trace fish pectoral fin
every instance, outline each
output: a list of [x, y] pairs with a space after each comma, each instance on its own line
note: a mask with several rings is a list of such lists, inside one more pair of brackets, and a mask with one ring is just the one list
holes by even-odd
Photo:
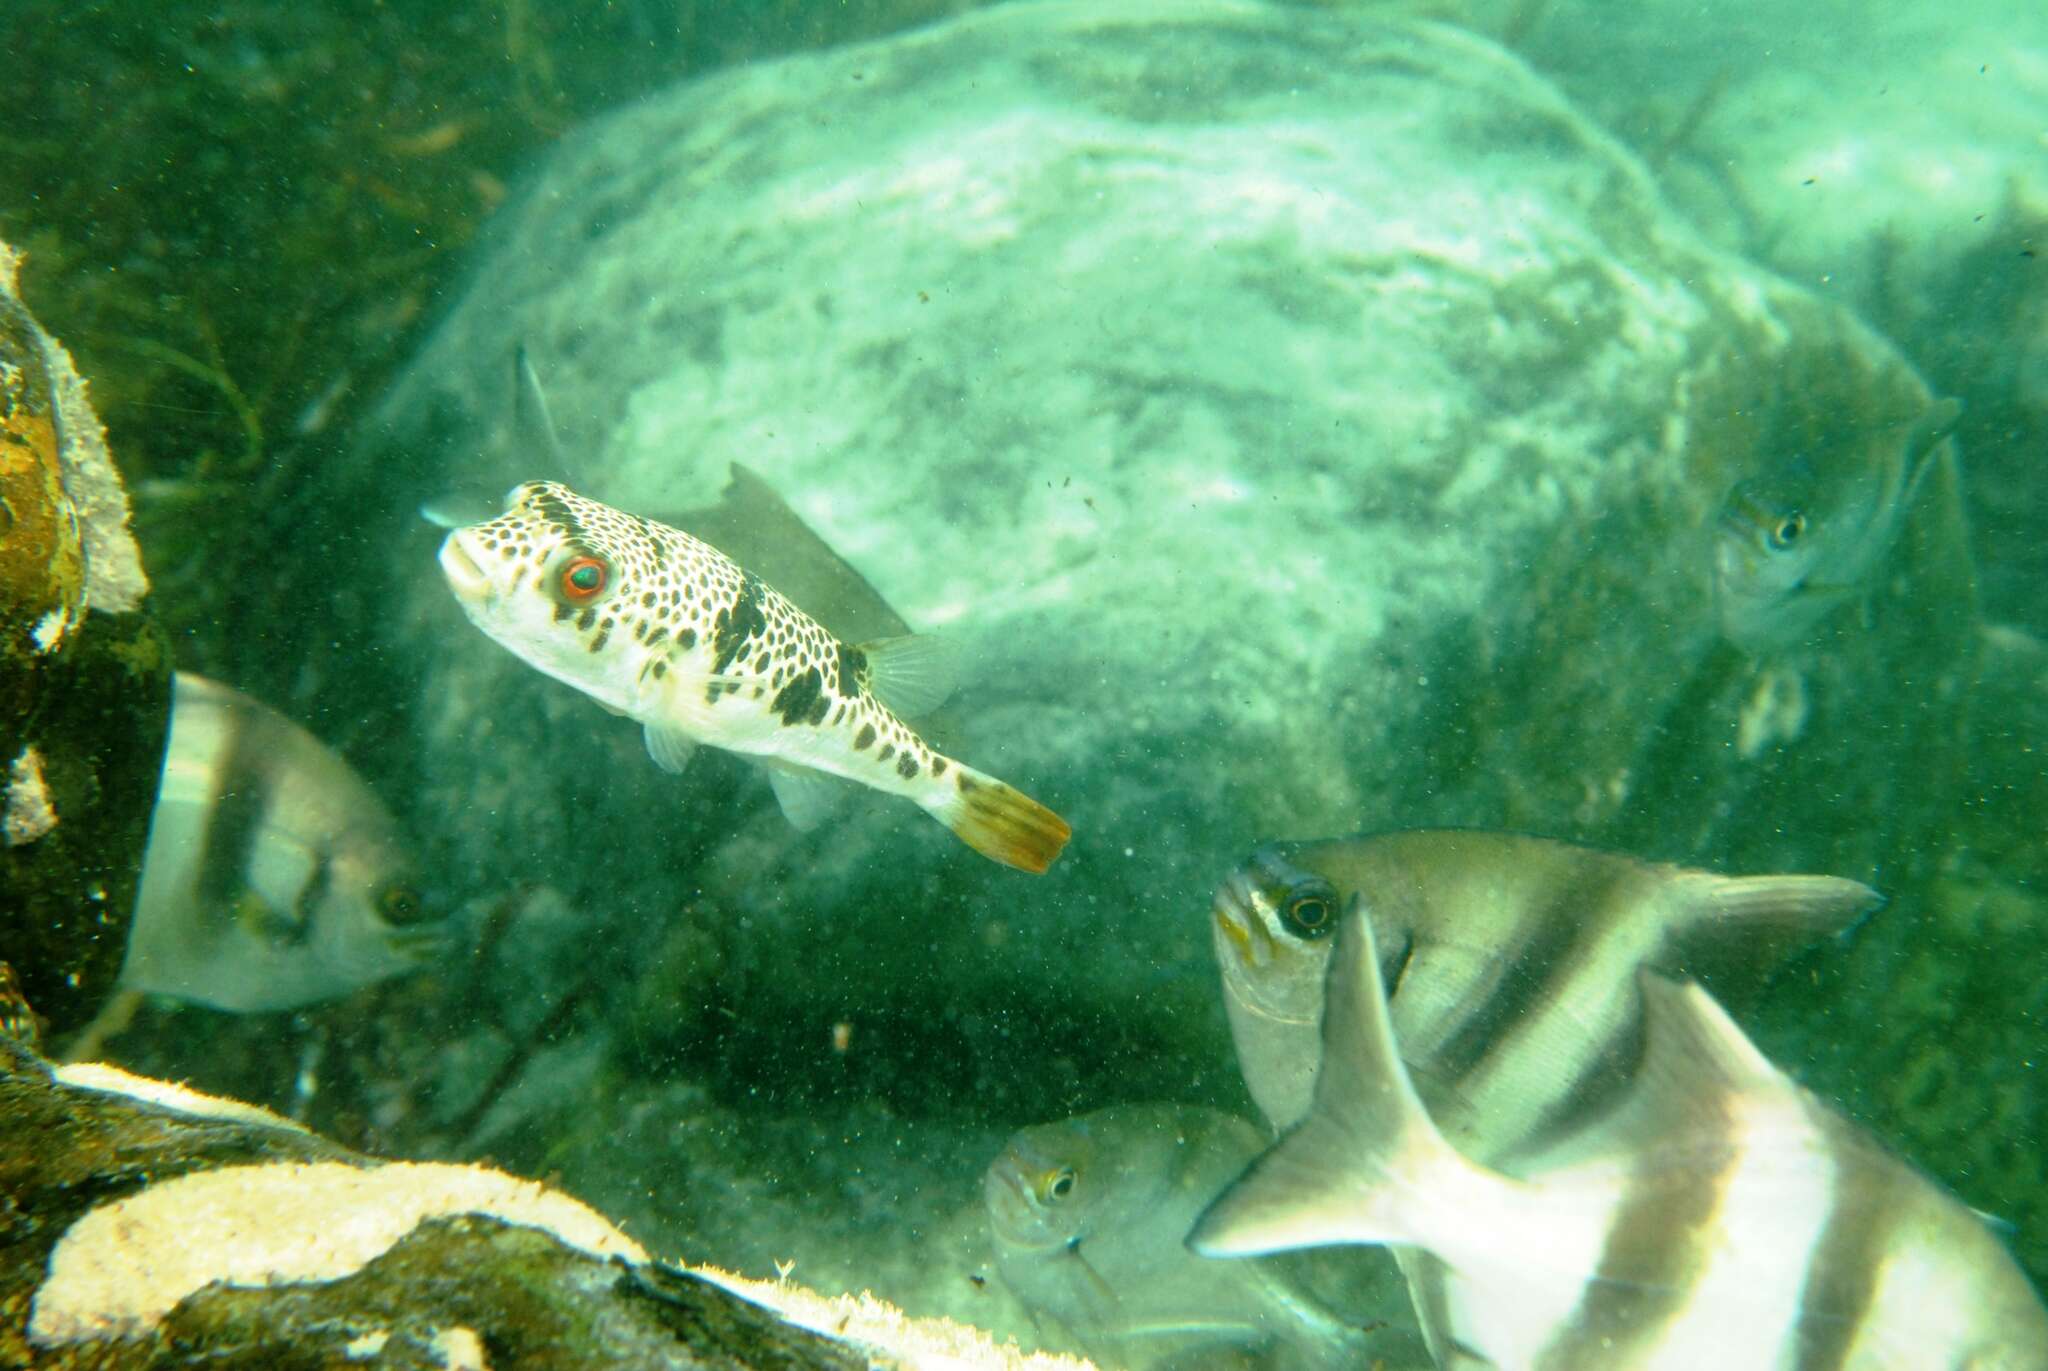
[[799, 832], [808, 832], [815, 828], [837, 808], [847, 792], [848, 782], [810, 768], [783, 763], [768, 763], [766, 769], [769, 781], [783, 815]]
[[644, 737], [649, 755], [660, 769], [670, 774], [680, 774], [685, 770], [697, 747], [696, 740], [679, 728], [658, 721], [645, 724]]
[[907, 635], [873, 640], [857, 645], [868, 664], [863, 683], [872, 695], [899, 718], [912, 719], [936, 710], [956, 689], [960, 674], [960, 653], [950, 642], [928, 635]]

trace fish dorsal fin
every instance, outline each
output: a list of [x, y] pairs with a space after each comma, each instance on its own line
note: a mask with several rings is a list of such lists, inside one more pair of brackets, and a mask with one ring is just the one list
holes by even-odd
[[[524, 341], [515, 346], [513, 361], [513, 427], [521, 472], [529, 474], [539, 473], [581, 491], [585, 488], [558, 436], [540, 380]], [[486, 488], [478, 476], [473, 476], [426, 499], [415, 508], [420, 518], [445, 531], [488, 522], [504, 512], [507, 501]]]
[[1636, 975], [1644, 1003], [1646, 1044], [1631, 1103], [1652, 1130], [1680, 1129], [1726, 1116], [1729, 1098], [1763, 1095], [1793, 1096], [1797, 1089], [1766, 1060], [1717, 1002], [1695, 981], [1678, 982], [1642, 968]]
[[1963, 404], [1955, 397], [1944, 397], [1935, 401], [1908, 425], [1905, 437], [1906, 476], [1898, 504], [1900, 518], [1911, 507], [1926, 476], [1935, 464], [1943, 442], [1954, 430], [1961, 416]]
[[1860, 882], [1834, 877], [1801, 875], [1727, 876], [1704, 871], [1687, 871], [1676, 879], [1674, 891], [1679, 907], [1673, 931], [1682, 955], [1655, 959], [1665, 970], [1707, 971], [1719, 990], [1741, 994], [1753, 991], [1785, 956], [1828, 938], [1845, 935], [1885, 904], [1885, 896]]
[[657, 721], [646, 723], [644, 733], [646, 746], [650, 756], [660, 769], [671, 774], [680, 774], [685, 770], [697, 746], [696, 740], [679, 728]]
[[1962, 402], [1954, 397], [1942, 397], [1933, 401], [1907, 428], [1905, 453], [1909, 470], [1917, 471], [1925, 467], [1941, 443], [1953, 433], [1963, 412]]
[[1334, 1243], [1428, 1243], [1410, 1210], [1456, 1202], [1455, 1185], [1445, 1183], [1447, 1172], [1468, 1169], [1432, 1125], [1400, 1059], [1382, 984], [1377, 951], [1361, 896], [1354, 895], [1344, 917], [1330, 964], [1322, 1032], [1323, 1052], [1310, 1113], [1210, 1207], [1189, 1236], [1189, 1247], [1205, 1256], [1241, 1256]]
[[807, 767], [773, 762], [766, 764], [768, 779], [782, 813], [791, 825], [801, 832], [809, 832], [825, 820], [839, 805], [846, 793], [848, 784], [834, 777]]
[[520, 444], [530, 451], [525, 455], [530, 464], [542, 464], [554, 478], [581, 490], [565, 449], [560, 441], [538, 374], [523, 340], [514, 349], [514, 430]]
[[857, 647], [867, 660], [866, 686], [870, 693], [899, 718], [913, 719], [934, 711], [955, 691], [959, 675], [959, 655], [952, 645], [934, 636], [918, 634], [872, 640]]
[[1761, 928], [1774, 928], [1809, 941], [1845, 932], [1886, 903], [1883, 895], [1861, 882], [1828, 876], [1780, 875], [1734, 877], [1692, 870], [1679, 878], [1675, 889], [1686, 910], [1681, 919], [1687, 928], [1749, 938]]

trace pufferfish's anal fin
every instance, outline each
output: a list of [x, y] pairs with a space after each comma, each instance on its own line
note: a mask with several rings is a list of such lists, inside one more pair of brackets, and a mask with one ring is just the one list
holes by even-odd
[[806, 767], [770, 762], [765, 767], [770, 785], [785, 819], [800, 832], [808, 832], [819, 826], [838, 806], [848, 791], [848, 784], [835, 777]]
[[936, 710], [955, 690], [960, 673], [958, 653], [946, 640], [920, 634], [870, 640], [858, 646], [868, 665], [864, 684], [871, 694], [900, 719], [915, 719]]
[[943, 801], [930, 807], [930, 811], [965, 843], [993, 861], [1034, 874], [1042, 874], [1059, 855], [1072, 833], [1069, 825], [1054, 812], [997, 779], [959, 765], [952, 793]]
[[645, 725], [645, 743], [650, 756], [660, 769], [671, 774], [679, 774], [685, 770], [697, 746], [696, 741], [686, 733], [672, 726], [657, 722], [650, 722]]

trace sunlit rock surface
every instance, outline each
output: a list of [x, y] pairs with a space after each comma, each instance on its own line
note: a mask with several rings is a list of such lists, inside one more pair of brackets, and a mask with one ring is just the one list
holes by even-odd
[[[1206, 941], [1208, 891], [1256, 840], [1430, 823], [1510, 826], [1733, 871], [1829, 871], [1908, 896], [1928, 873], [1926, 838], [1953, 808], [1975, 604], [1952, 466], [1943, 459], [1876, 580], [1808, 645], [1762, 662], [1720, 640], [1708, 580], [1710, 526], [1731, 483], [1782, 457], [1791, 433], [1826, 429], [1841, 461], [1926, 403], [1928, 390], [1892, 349], [1833, 305], [1708, 246], [1662, 202], [1641, 163], [1499, 48], [1449, 29], [1211, 2], [1004, 6], [889, 42], [735, 71], [684, 87], [570, 136], [494, 223], [467, 289], [321, 493], [376, 552], [352, 586], [393, 677], [414, 682], [411, 810], [448, 883], [477, 892], [546, 880], [583, 916], [506, 982], [518, 1018], [569, 986], [615, 1038], [579, 1060], [560, 1046], [549, 1107], [567, 1139], [517, 1127], [493, 1144], [635, 1189], [654, 1223], [737, 1231], [761, 1254], [803, 1225], [804, 1193], [860, 1221], [915, 1275], [923, 1239], [877, 1196], [915, 1192], [924, 1168], [967, 1144], [920, 1145], [920, 1120], [980, 1110], [987, 1133], [1137, 1095], [1237, 1099]], [[644, 514], [705, 502], [742, 460], [774, 485], [912, 624], [958, 637], [973, 669], [935, 731], [950, 751], [1044, 799], [1075, 825], [1067, 857], [1037, 881], [982, 863], [910, 808], [863, 797], [813, 835], [789, 832], [753, 769], [707, 751], [679, 781], [645, 759], [638, 729], [518, 662], [463, 622], [411, 506], [456, 480], [551, 477], [511, 425], [511, 358], [528, 345], [587, 493]], [[717, 1154], [743, 1188], [754, 1162], [692, 1122], [733, 1119], [759, 1094], [795, 1115], [838, 1084], [887, 1102], [880, 1120], [831, 1118], [752, 1179], [761, 1203], [745, 1213], [654, 1186], [672, 1149]], [[1928, 936], [1924, 906], [1902, 897], [1851, 953], [1831, 992], [1875, 1053], [1897, 949]], [[823, 1260], [876, 1270], [866, 1250]]]

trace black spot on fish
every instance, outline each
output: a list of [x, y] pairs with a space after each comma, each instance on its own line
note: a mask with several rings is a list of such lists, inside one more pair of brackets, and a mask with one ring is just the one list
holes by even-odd
[[780, 716], [785, 726], [807, 721], [813, 704], [820, 699], [821, 679], [814, 669], [794, 676], [776, 695], [771, 706], [772, 711]]
[[561, 623], [572, 617], [572, 611], [569, 606], [558, 601], [552, 606], [552, 620], [556, 623]]
[[860, 649], [842, 643], [837, 645], [838, 669], [837, 688], [840, 696], [851, 697], [859, 692], [861, 678], [867, 667], [867, 657]]
[[896, 769], [899, 775], [907, 780], [915, 777], [919, 769], [918, 763], [910, 753], [905, 752], [898, 761]]
[[711, 671], [715, 674], [722, 673], [744, 647], [749, 639], [765, 631], [768, 624], [761, 605], [761, 583], [750, 573], [742, 572], [739, 594], [731, 605], [719, 611], [714, 626], [714, 660]]
[[966, 772], [962, 771], [956, 774], [956, 787], [962, 794], [969, 793], [978, 788], [978, 783], [972, 780]]
[[667, 669], [667, 664], [666, 660], [656, 660], [653, 664], [652, 670], [656, 680], [665, 676]]
[[614, 625], [614, 620], [606, 619], [590, 642], [588, 649], [591, 653], [600, 652], [605, 646]]
[[697, 639], [697, 635], [694, 628], [685, 627], [676, 634], [676, 641], [683, 650], [689, 650], [695, 646]]
[[535, 506], [548, 521], [564, 529], [572, 540], [579, 543], [583, 542], [587, 536], [582, 524], [572, 509], [550, 491], [543, 489], [535, 492], [532, 498]]
[[942, 776], [948, 764], [947, 759], [941, 756], [934, 756], [931, 763], [931, 772], [935, 778]]
[[864, 723], [857, 734], [853, 744], [856, 751], [864, 750], [876, 741], [876, 731], [872, 724]]
[[878, 755], [878, 760], [886, 762], [896, 753], [896, 745], [892, 742], [884, 744]]
[[588, 631], [596, 621], [597, 609], [593, 606], [584, 608], [576, 620], [576, 626], [579, 631]]

